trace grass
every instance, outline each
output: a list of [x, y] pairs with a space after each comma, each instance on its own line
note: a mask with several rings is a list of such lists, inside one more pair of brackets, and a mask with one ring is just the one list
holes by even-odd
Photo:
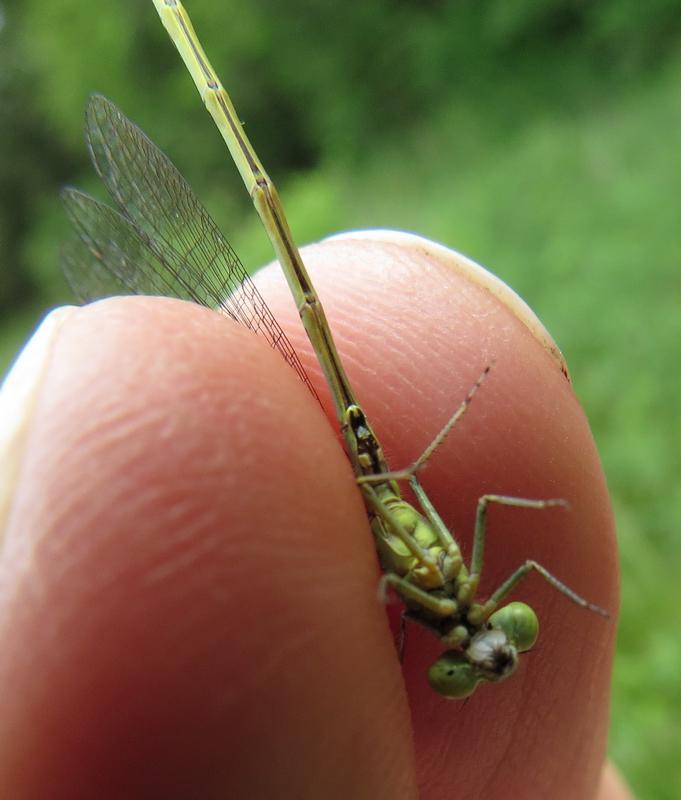
[[[614, 683], [610, 752], [640, 797], [672, 800], [681, 781], [681, 761], [678, 757], [678, 721], [681, 717], [681, 626], [677, 609], [681, 606], [679, 517], [681, 461], [679, 346], [681, 339], [681, 227], [678, 221], [681, 159], [677, 133], [681, 127], [681, 60], [676, 59], [660, 72], [631, 82], [569, 83], [575, 89], [524, 111], [521, 79], [489, 88], [488, 98], [443, 109], [436, 123], [364, 156], [362, 163], [326, 165], [313, 174], [291, 180], [282, 193], [299, 242], [355, 227], [399, 227], [418, 231], [454, 247], [490, 267], [522, 294], [551, 330], [568, 359], [577, 390], [587, 410], [609, 480], [618, 521], [623, 573], [623, 605]], [[270, 259], [267, 243], [253, 214], [239, 228], [233, 243], [247, 265]], [[23, 316], [0, 328], [0, 369], [33, 319]]]

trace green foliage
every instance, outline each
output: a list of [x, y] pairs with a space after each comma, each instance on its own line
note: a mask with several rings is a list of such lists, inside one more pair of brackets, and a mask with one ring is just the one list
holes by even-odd
[[[544, 2], [493, 0], [483, 4], [472, 0], [382, 0], [348, 5], [331, 0], [291, 0], [284, 13], [276, 0], [228, 1], [194, 0], [190, 7], [206, 46], [228, 81], [263, 159], [277, 175], [310, 168], [327, 161], [356, 163], [377, 145], [400, 137], [411, 128], [424, 126], [437, 110], [473, 98], [502, 81], [515, 82], [521, 93], [504, 113], [517, 124], [537, 102], [556, 96], [555, 85], [542, 81], [545, 63], [562, 64], [581, 73], [579, 81], [567, 73], [568, 82], [588, 93], [591, 75], [629, 75], [660, 63], [681, 28], [678, 0], [599, 0], [548, 0]], [[89, 172], [82, 143], [82, 111], [87, 94], [96, 89], [108, 95], [179, 160], [199, 188], [208, 183], [225, 156], [213, 131], [204, 122], [190, 82], [159, 25], [150, 3], [128, 0], [96, 6], [79, 0], [26, 0], [6, 7], [0, 43], [0, 140], [5, 157], [0, 168], [0, 260], [5, 278], [0, 288], [0, 308], [27, 302], [48, 302], [63, 296], [63, 286], [56, 276], [54, 240], [64, 223], [55, 200], [57, 187], [67, 179], [82, 185]], [[220, 210], [226, 217], [245, 210], [236, 199]]]
[[[290, 0], [285, 9], [273, 0], [187, 0], [198, 30], [230, 90], [259, 152], [280, 185], [297, 239], [304, 242], [352, 227], [403, 227], [446, 242], [494, 269], [537, 308], [565, 352], [594, 429], [614, 497], [622, 548], [623, 608], [613, 699], [612, 754], [641, 797], [671, 800], [681, 780], [676, 744], [681, 713], [681, 664], [679, 507], [681, 464], [679, 346], [681, 339], [681, 228], [678, 224], [681, 110], [681, 52], [674, 49], [681, 25], [679, 0], [546, 0], [542, 4], [526, 0], [380, 0], [355, 5], [329, 0]], [[150, 4], [132, 0], [94, 5], [78, 0], [26, 0], [4, 8], [5, 25], [0, 31], [0, 276], [0, 366], [5, 364], [42, 307], [68, 298], [57, 268], [59, 242], [69, 234], [56, 194], [66, 180], [98, 193], [82, 144], [82, 110], [89, 91], [107, 93], [171, 155], [230, 236], [246, 265], [270, 260], [269, 247], [220, 143]]]

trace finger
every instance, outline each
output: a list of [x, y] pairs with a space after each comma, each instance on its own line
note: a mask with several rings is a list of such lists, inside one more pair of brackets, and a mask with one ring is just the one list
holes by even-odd
[[4, 689], [0, 731], [0, 786], [12, 798], [229, 797], [414, 797], [410, 734], [398, 665], [376, 592], [377, 570], [365, 514], [347, 461], [319, 407], [281, 358], [256, 338], [216, 314], [188, 304], [155, 298], [125, 298], [94, 304], [69, 316], [39, 360], [23, 370], [36, 376], [21, 452], [13, 451], [14, 492], [6, 520], [0, 591], [0, 681]]
[[[330, 240], [303, 252], [327, 312], [354, 387], [384, 446], [391, 468], [405, 467], [421, 453], [488, 364], [492, 372], [467, 411], [421, 475], [423, 485], [469, 557], [477, 498], [486, 491], [531, 498], [565, 498], [571, 508], [539, 511], [504, 508], [490, 509], [482, 594], [489, 593], [528, 558], [535, 559], [581, 595], [613, 612], [610, 621], [579, 608], [534, 574], [512, 594], [535, 607], [542, 627], [535, 650], [522, 657], [520, 671], [501, 686], [485, 685], [465, 704], [441, 700], [426, 685], [425, 670], [442, 648], [425, 632], [409, 629], [404, 672], [414, 725], [418, 778], [422, 798], [437, 797], [458, 787], [462, 795], [588, 797], [595, 793], [605, 753], [610, 675], [618, 599], [614, 528], [606, 485], [588, 424], [551, 341], [528, 311], [467, 265], [464, 260], [422, 240], [379, 234]], [[261, 282], [279, 317], [287, 317], [297, 348], [307, 347], [277, 272], [262, 275]], [[306, 362], [315, 371], [311, 355]]]
[[630, 791], [619, 772], [612, 763], [607, 762], [603, 770], [598, 793], [597, 800], [634, 800], [633, 796]]

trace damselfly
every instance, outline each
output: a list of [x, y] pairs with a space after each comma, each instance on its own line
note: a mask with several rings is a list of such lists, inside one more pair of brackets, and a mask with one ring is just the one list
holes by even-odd
[[[470, 565], [465, 565], [459, 546], [422, 488], [416, 476], [464, 413], [488, 373], [487, 368], [432, 443], [406, 471], [390, 472], [379, 442], [352, 391], [321, 304], [295, 244], [278, 195], [245, 134], [230, 99], [209, 62], [180, 1], [154, 0], [155, 6], [226, 143], [270, 239], [328, 383], [347, 450], [365, 504], [383, 571], [381, 592], [394, 591], [406, 605], [405, 617], [422, 625], [438, 637], [446, 650], [429, 669], [429, 684], [444, 697], [468, 697], [480, 682], [499, 682], [517, 670], [518, 655], [535, 643], [539, 627], [536, 613], [523, 602], [502, 603], [526, 575], [533, 570], [577, 605], [607, 617], [607, 612], [583, 599], [539, 564], [528, 559], [485, 600], [476, 598], [483, 565], [487, 507], [492, 504], [538, 509], [567, 505], [562, 499], [541, 500], [486, 494], [479, 499]], [[64, 191], [64, 202], [79, 238], [64, 248], [63, 265], [67, 276], [83, 300], [124, 292], [162, 294], [188, 299], [218, 309], [267, 338], [315, 393], [296, 354], [224, 236], [169, 159], [108, 100], [95, 95], [87, 110], [87, 139], [93, 163], [115, 203], [115, 209], [70, 188]], [[420, 509], [403, 499], [397, 483], [408, 481]]]

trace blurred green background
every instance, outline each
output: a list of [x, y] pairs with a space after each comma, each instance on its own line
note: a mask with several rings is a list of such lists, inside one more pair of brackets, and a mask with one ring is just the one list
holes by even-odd
[[[623, 608], [614, 686], [611, 754], [641, 799], [681, 797], [681, 530], [681, 430], [679, 364], [681, 352], [681, 4], [680, 0], [515, 0], [374, 0], [356, 4], [325, 0], [289, 0], [284, 9], [276, 0], [191, 0], [188, 5], [207, 49], [231, 91], [254, 144], [281, 189], [299, 242], [355, 227], [395, 227], [417, 231], [460, 250], [493, 269], [535, 308], [565, 353], [603, 457], [618, 520], [623, 570]], [[94, 4], [80, 0], [0, 2], [0, 374], [45, 309], [70, 298], [58, 268], [58, 245], [69, 233], [56, 193], [65, 181], [97, 193], [82, 141], [83, 109], [88, 93], [97, 89], [113, 99], [176, 161], [233, 242], [247, 266], [270, 260], [269, 246], [222, 145], [149, 2], [134, 0]]]

